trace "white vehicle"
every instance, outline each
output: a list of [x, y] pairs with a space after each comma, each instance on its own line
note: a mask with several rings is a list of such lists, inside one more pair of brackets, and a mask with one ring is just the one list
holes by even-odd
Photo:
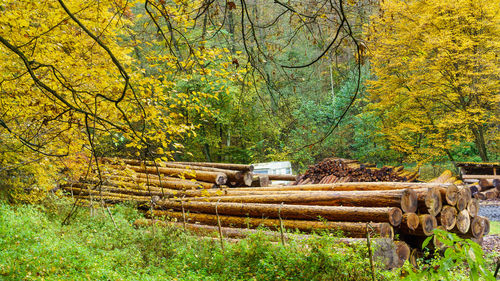
[[[253, 164], [254, 168], [253, 174], [260, 174], [271, 175], [275, 174], [284, 175], [291, 175], [293, 174], [290, 161], [279, 161], [281, 162], [277, 162], [257, 163]], [[286, 181], [274, 181], [271, 183], [276, 184], [286, 184], [290, 182]]]

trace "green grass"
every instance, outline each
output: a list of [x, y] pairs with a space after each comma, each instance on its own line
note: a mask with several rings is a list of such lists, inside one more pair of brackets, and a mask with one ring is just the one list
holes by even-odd
[[[155, 228], [154, 235], [151, 228], [134, 228], [131, 223], [141, 216], [134, 207], [118, 206], [111, 209], [117, 225], [116, 229], [106, 212], [98, 211], [96, 215], [90, 216], [87, 208], [81, 208], [69, 225], [62, 226], [61, 222], [69, 210], [70, 205], [56, 200], [51, 200], [42, 205], [21, 205], [13, 206], [0, 202], [0, 280], [371, 280], [366, 248], [362, 247], [356, 248], [338, 245], [333, 238], [326, 236], [310, 241], [306, 250], [303, 245], [293, 241], [285, 246], [273, 243], [258, 235], [254, 236], [236, 244], [226, 243], [224, 252], [221, 250], [219, 242], [189, 236], [179, 230], [170, 228]], [[391, 280], [398, 274], [397, 270], [390, 272], [377, 268], [376, 276], [377, 280]]]
[[[116, 228], [106, 211], [98, 208], [96, 215], [90, 216], [88, 208], [81, 208], [71, 220], [69, 225], [60, 225], [72, 206], [68, 201], [50, 199], [39, 205], [9, 205], [0, 200], [0, 280], [269, 280], [372, 280], [366, 246], [348, 247], [337, 243], [335, 237], [324, 235], [307, 242], [306, 246], [300, 241], [290, 241], [285, 245], [273, 243], [261, 235], [255, 235], [235, 244], [226, 242], [224, 252], [221, 248], [218, 240], [209, 240], [190, 236], [178, 229], [170, 228], [136, 228], [131, 224], [138, 218], [143, 217], [134, 206], [117, 206], [110, 208], [117, 226]], [[376, 280], [393, 280], [400, 279], [401, 269], [387, 271], [376, 265]], [[467, 268], [457, 268], [456, 280], [468, 279], [463, 273]], [[499, 232], [499, 223], [492, 223], [492, 232]], [[408, 272], [412, 270], [406, 265], [404, 271]], [[428, 266], [422, 270], [429, 270]]]
[[494, 221], [490, 221], [490, 235], [500, 235], [500, 222]]

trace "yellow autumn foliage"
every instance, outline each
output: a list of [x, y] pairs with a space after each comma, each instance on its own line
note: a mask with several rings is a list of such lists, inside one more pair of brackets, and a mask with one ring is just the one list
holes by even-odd
[[[83, 170], [82, 165], [88, 165], [96, 146], [109, 140], [116, 142], [126, 140], [127, 146], [139, 155], [167, 159], [182, 146], [177, 141], [187, 134], [193, 134], [197, 125], [187, 118], [186, 113], [192, 111], [208, 115], [214, 114], [209, 101], [218, 99], [219, 95], [227, 91], [224, 87], [225, 82], [240, 80], [243, 72], [230, 73], [226, 67], [230, 61], [227, 50], [205, 46], [181, 46], [181, 52], [190, 56], [177, 56], [166, 51], [165, 41], [157, 36], [152, 19], [157, 20], [160, 28], [168, 24], [159, 20], [160, 11], [152, 9], [152, 15], [146, 16], [146, 12], [131, 12], [145, 5], [137, 1], [107, 0], [49, 0], [45, 1], [15, 0], [0, 0], [0, 165], [0, 176], [20, 173], [16, 180], [0, 178], [3, 189], [15, 190], [16, 200], [37, 201], [39, 196], [32, 190], [49, 190], [63, 176], [58, 174], [69, 162]], [[183, 1], [179, 3], [170, 2], [162, 6], [170, 13], [171, 25], [187, 30], [194, 23], [193, 14], [187, 13], [203, 1]], [[179, 92], [176, 88], [177, 83], [195, 80], [202, 76], [208, 81], [220, 81], [207, 90]], [[24, 198], [20, 190], [29, 190], [33, 198]], [[157, 1], [149, 1], [150, 5], [160, 5]]]
[[452, 158], [451, 150], [464, 142], [473, 142], [480, 158], [488, 160], [487, 146], [499, 141], [498, 125], [500, 121], [498, 112], [500, 99], [500, 6], [495, 1], [473, 0], [412, 0], [408, 1], [388, 0], [381, 2], [380, 12], [372, 18], [372, 23], [366, 35], [374, 78], [369, 83], [369, 91], [371, 103], [369, 110], [376, 112], [382, 121], [380, 127], [394, 149], [407, 154], [413, 161], [424, 162], [435, 160], [447, 155]]

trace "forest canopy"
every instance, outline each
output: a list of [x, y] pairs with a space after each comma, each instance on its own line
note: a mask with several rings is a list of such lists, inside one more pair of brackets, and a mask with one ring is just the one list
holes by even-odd
[[[499, 44], [500, 12], [494, 1], [357, 1], [238, 1], [200, 0], [92, 1], [72, 0], [24, 1], [0, 0], [0, 176], [11, 181], [2, 184], [15, 185], [16, 181], [43, 191], [54, 179], [50, 175], [62, 169], [82, 169], [97, 156], [232, 162], [245, 163], [290, 159], [298, 169], [332, 155], [377, 163], [418, 163], [465, 160], [499, 160]], [[36, 183], [32, 178], [20, 175], [38, 175]]]

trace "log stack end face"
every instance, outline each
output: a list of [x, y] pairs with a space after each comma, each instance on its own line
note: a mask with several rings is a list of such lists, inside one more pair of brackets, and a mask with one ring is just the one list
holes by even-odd
[[400, 208], [394, 207], [395, 208], [391, 208], [389, 212], [389, 220], [390, 224], [394, 226], [398, 226], [401, 224], [402, 220], [403, 214]]
[[401, 209], [406, 213], [415, 213], [417, 209], [418, 205], [418, 201], [416, 192], [412, 189], [407, 188], [403, 191], [401, 199]]

